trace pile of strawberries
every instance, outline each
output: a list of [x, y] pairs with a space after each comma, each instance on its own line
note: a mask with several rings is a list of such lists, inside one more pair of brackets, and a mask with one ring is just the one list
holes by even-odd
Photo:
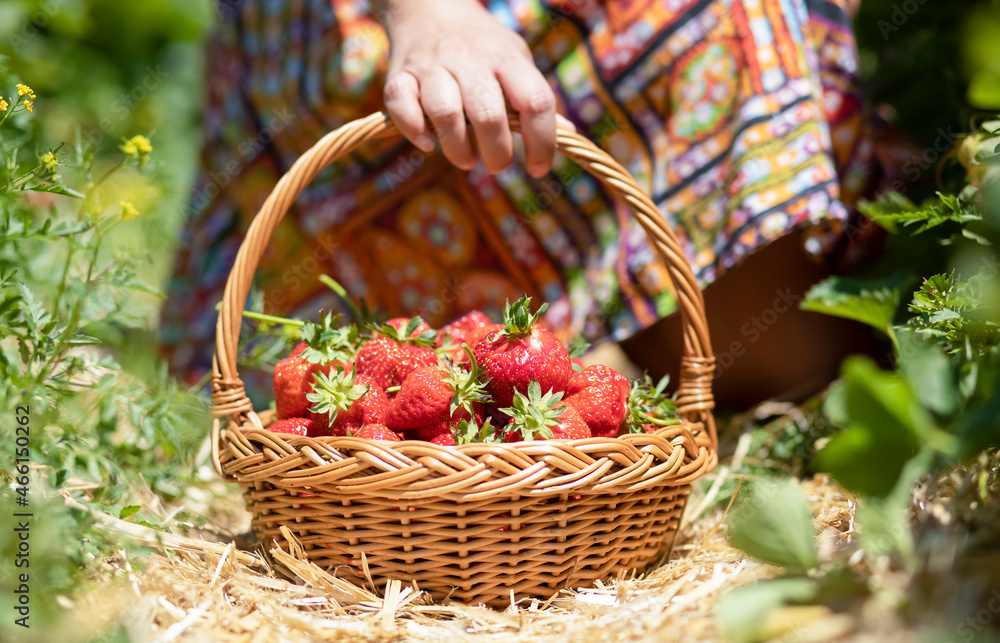
[[436, 331], [418, 318], [395, 318], [381, 325], [338, 326], [340, 316], [324, 315], [318, 325], [308, 322], [302, 327], [302, 343], [275, 367], [273, 379], [277, 416], [270, 431], [311, 436], [349, 436], [377, 440], [426, 440], [443, 446], [476, 442], [511, 442], [536, 439], [574, 439], [615, 436], [629, 432], [651, 432], [658, 427], [679, 422], [673, 402], [664, 395], [665, 379], [655, 386], [648, 376], [631, 384], [619, 372], [602, 365], [582, 367], [557, 337], [537, 322], [547, 305], [532, 313], [528, 296], [516, 302], [505, 306], [503, 324], [495, 324], [482, 312], [474, 311]]

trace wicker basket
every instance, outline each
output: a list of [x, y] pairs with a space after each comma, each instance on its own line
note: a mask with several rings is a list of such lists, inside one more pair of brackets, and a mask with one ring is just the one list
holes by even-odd
[[274, 230], [302, 189], [324, 168], [369, 140], [399, 134], [385, 113], [378, 113], [348, 124], [325, 136], [296, 162], [278, 184], [253, 221], [229, 275], [218, 323], [213, 389], [213, 463], [219, 475], [240, 485], [257, 534], [287, 551], [291, 548], [280, 528], [287, 527], [313, 562], [355, 582], [383, 586], [391, 579], [413, 582], [435, 597], [500, 606], [524, 597], [548, 598], [564, 587], [584, 586], [626, 570], [645, 568], [669, 554], [693, 480], [713, 469], [717, 461], [711, 385], [714, 365], [701, 292], [681, 249], [659, 211], [626, 170], [582, 135], [559, 129], [558, 149], [582, 166], [631, 207], [672, 277], [683, 322], [684, 346], [677, 401], [684, 422], [649, 434], [630, 434], [621, 437], [444, 446], [421, 441], [385, 442], [346, 437], [311, 438], [272, 433], [264, 429], [274, 414], [254, 412], [237, 372], [236, 355], [242, 312], [256, 267]]

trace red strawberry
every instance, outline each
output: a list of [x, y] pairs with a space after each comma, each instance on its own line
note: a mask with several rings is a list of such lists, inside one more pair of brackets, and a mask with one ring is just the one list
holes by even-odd
[[302, 436], [308, 435], [314, 431], [314, 423], [312, 419], [303, 417], [295, 417], [289, 418], [279, 419], [266, 428], [275, 433], [284, 433]]
[[[386, 425], [397, 431], [419, 430], [419, 439], [431, 439], [440, 433], [442, 423], [447, 431], [457, 421], [470, 418], [475, 411], [474, 404], [489, 400], [482, 383], [478, 381], [479, 373], [477, 364], [471, 356], [471, 350], [465, 348], [471, 359], [469, 369], [449, 367], [446, 371], [437, 366], [423, 366], [412, 371], [403, 382], [399, 391], [391, 403], [385, 421]], [[427, 437], [429, 431], [434, 434]]]
[[440, 433], [429, 441], [435, 444], [446, 446], [455, 446], [456, 444], [455, 438], [450, 429]]
[[308, 398], [313, 404], [310, 410], [318, 435], [346, 435], [346, 426], [383, 422], [388, 408], [388, 399], [380, 386], [365, 376], [346, 372], [339, 368], [331, 378], [323, 374], [318, 375]]
[[502, 410], [512, 418], [505, 441], [515, 441], [536, 439], [581, 439], [591, 437], [591, 431], [575, 409], [562, 402], [562, 393], [549, 391], [543, 396], [538, 381], [531, 381], [528, 387], [528, 396], [516, 391], [512, 407]]
[[502, 331], [487, 335], [474, 346], [474, 356], [479, 363], [484, 378], [489, 378], [488, 387], [500, 405], [509, 406], [513, 403], [515, 392], [525, 392], [530, 381], [537, 381], [544, 391], [563, 392], [573, 372], [568, 352], [559, 339], [536, 323], [539, 317], [548, 307], [544, 303], [534, 315], [529, 311], [530, 298], [524, 296], [512, 305], [508, 302], [504, 309], [504, 327]]
[[352, 437], [374, 440], [395, 441], [395, 442], [402, 441], [402, 438], [396, 433], [387, 428], [384, 424], [378, 423], [365, 423]]
[[[402, 319], [389, 320], [397, 324], [387, 323], [375, 329], [376, 336], [364, 343], [358, 352], [356, 358], [358, 372], [368, 376], [385, 389], [400, 385], [407, 375], [418, 367], [437, 364], [437, 356], [430, 347], [433, 343], [435, 334], [419, 317], [408, 320], [406, 327], [398, 328]], [[417, 331], [422, 327], [427, 329], [419, 333]]]
[[415, 430], [438, 425], [448, 420], [451, 416], [450, 405], [455, 392], [445, 379], [446, 373], [436, 366], [425, 366], [416, 369], [405, 378], [399, 391], [390, 404], [385, 421], [387, 426], [397, 431]]
[[603, 365], [592, 365], [586, 367], [581, 371], [573, 374], [566, 388], [566, 396], [572, 396], [584, 389], [595, 385], [603, 387], [613, 385], [617, 387], [620, 391], [623, 402], [627, 399], [630, 389], [630, 385], [627, 379], [614, 369]]
[[281, 419], [308, 416], [309, 401], [306, 396], [311, 391], [310, 386], [314, 375], [320, 368], [320, 364], [312, 364], [302, 357], [298, 355], [283, 359], [276, 365], [273, 374], [273, 386], [276, 404], [277, 417]]
[[628, 413], [629, 382], [614, 369], [601, 365], [593, 365], [572, 377], [567, 387], [567, 397], [563, 400], [566, 405], [574, 407], [590, 428], [592, 435], [598, 437], [615, 437], [622, 429]]
[[434, 425], [429, 425], [416, 430], [413, 433], [415, 439], [431, 442], [442, 439], [441, 436], [445, 435], [452, 436], [452, 443], [454, 443], [454, 437], [452, 431], [452, 423], [446, 421], [442, 421]]
[[351, 360], [353, 356], [352, 331], [348, 328], [336, 328], [342, 315], [322, 314], [320, 323], [305, 322], [300, 331], [304, 341], [297, 345], [290, 356], [278, 362], [274, 370], [273, 383], [278, 419], [309, 416], [309, 404], [307, 397], [315, 376], [320, 373], [328, 374], [336, 366], [340, 366], [349, 372], [353, 367]]
[[444, 348], [447, 354], [450, 354], [457, 364], [466, 360], [464, 352], [460, 349], [463, 343], [474, 346], [487, 334], [495, 328], [500, 329], [485, 313], [477, 310], [465, 315], [445, 326], [438, 332], [435, 347]]
[[578, 393], [565, 398], [564, 404], [576, 410], [583, 421], [589, 426], [592, 436], [599, 437], [616, 437], [622, 429], [627, 413], [627, 406], [624, 398], [616, 388], [599, 387], [595, 386], [586, 388]]
[[396, 378], [396, 371], [399, 358], [399, 347], [397, 343], [388, 338], [380, 336], [369, 340], [363, 344], [356, 356], [355, 364], [358, 373], [367, 377], [384, 388], [397, 385]]
[[437, 365], [438, 361], [438, 356], [433, 350], [425, 346], [420, 346], [408, 344], [399, 345], [398, 360], [395, 371], [396, 380], [394, 385], [400, 385], [410, 373], [421, 367]]

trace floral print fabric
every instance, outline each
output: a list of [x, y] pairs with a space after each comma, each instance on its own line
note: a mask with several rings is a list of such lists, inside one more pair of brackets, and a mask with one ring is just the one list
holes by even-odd
[[[491, 0], [485, 3], [496, 17], [523, 35], [556, 93], [561, 113], [629, 170], [671, 223], [700, 281], [706, 285], [756, 249], [798, 227], [812, 225], [834, 232], [865, 185], [872, 155], [858, 88], [857, 55], [848, 17], [839, 3], [820, 0]], [[401, 139], [371, 142], [322, 173], [304, 192], [273, 238], [255, 278], [267, 312], [285, 315], [341, 306], [317, 277], [329, 273], [356, 298], [396, 314], [419, 314], [438, 325], [471, 308], [497, 311], [505, 300], [526, 293], [551, 303], [545, 322], [563, 336], [624, 338], [675, 310], [669, 279], [628, 211], [576, 165], [559, 156], [549, 176], [534, 180], [517, 164], [498, 175], [458, 171], [437, 154], [424, 155]], [[284, 171], [329, 130], [379, 110], [389, 47], [384, 31], [358, 0], [248, 0], [220, 5], [221, 25], [209, 46], [202, 165], [164, 316], [163, 340], [175, 371], [202, 372], [210, 365], [217, 303], [247, 225]]]

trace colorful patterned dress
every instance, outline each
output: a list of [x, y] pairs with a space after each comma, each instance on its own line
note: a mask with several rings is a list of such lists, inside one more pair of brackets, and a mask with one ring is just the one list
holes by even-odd
[[[488, 0], [491, 13], [526, 39], [564, 114], [633, 174], [672, 224], [701, 282], [706, 286], [752, 251], [802, 225], [827, 231], [811, 241], [822, 252], [871, 174], [872, 152], [859, 95], [857, 54], [848, 16], [839, 2], [818, 0]], [[493, 177], [480, 168], [461, 173], [438, 154], [424, 155], [402, 139], [374, 141], [327, 170], [305, 191], [272, 240], [256, 279], [266, 313], [314, 315], [317, 309], [342, 306], [316, 278], [326, 272], [344, 285], [351, 295], [394, 314], [419, 314], [438, 325], [471, 308], [497, 311], [505, 300], [526, 293], [551, 303], [546, 323], [566, 336], [623, 339], [676, 309], [667, 277], [630, 214], [581, 169], [558, 155], [551, 174], [536, 181], [517, 164]], [[246, 228], [281, 174], [327, 131], [380, 109], [389, 46], [383, 28], [369, 16], [367, 2], [355, 0], [223, 0], [219, 29], [209, 45], [202, 163], [164, 315], [163, 341], [175, 370], [194, 376], [210, 367], [217, 303]]]

